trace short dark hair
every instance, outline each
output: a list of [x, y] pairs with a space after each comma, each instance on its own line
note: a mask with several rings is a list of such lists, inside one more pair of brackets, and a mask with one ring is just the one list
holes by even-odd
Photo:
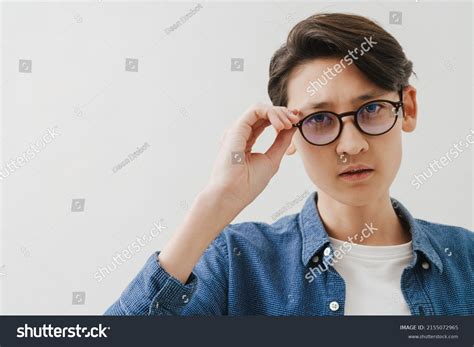
[[358, 15], [339, 13], [324, 13], [311, 16], [296, 24], [290, 31], [286, 42], [272, 56], [269, 69], [268, 94], [274, 106], [287, 106], [288, 101], [287, 88], [288, 78], [294, 68], [314, 59], [324, 57], [344, 57], [349, 51], [361, 45], [365, 38], [372, 37], [377, 44], [367, 53], [358, 57], [358, 59], [353, 61], [360, 71], [371, 81], [383, 89], [396, 91], [407, 85], [409, 78], [413, 72], [413, 64], [405, 55], [401, 46], [395, 38], [372, 20]]

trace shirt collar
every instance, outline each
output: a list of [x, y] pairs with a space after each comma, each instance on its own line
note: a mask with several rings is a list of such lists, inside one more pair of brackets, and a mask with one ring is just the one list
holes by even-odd
[[[302, 263], [307, 266], [311, 258], [322, 250], [330, 241], [327, 233], [322, 222], [316, 205], [318, 197], [317, 192], [313, 192], [307, 199], [299, 215], [298, 221], [300, 231], [302, 235]], [[435, 264], [441, 274], [443, 270], [442, 262], [438, 254], [433, 247], [427, 235], [426, 225], [422, 224], [415, 219], [410, 213], [398, 200], [391, 198], [392, 206], [399, 217], [408, 225], [409, 230], [412, 234], [412, 241], [414, 256], [413, 262], [408, 267], [412, 267], [417, 263], [418, 253], [422, 253], [431, 263]]]

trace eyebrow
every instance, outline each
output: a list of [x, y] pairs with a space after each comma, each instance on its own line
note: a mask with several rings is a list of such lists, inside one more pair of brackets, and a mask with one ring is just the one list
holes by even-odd
[[[381, 96], [388, 93], [386, 92], [388, 91], [378, 90], [373, 90], [366, 93], [360, 95], [352, 99], [351, 102], [353, 104], [359, 103], [361, 102], [370, 100]], [[307, 104], [303, 107], [301, 108], [302, 110], [309, 109], [313, 109], [326, 108], [333, 105], [333, 103], [331, 102], [324, 101], [320, 102], [311, 102]]]

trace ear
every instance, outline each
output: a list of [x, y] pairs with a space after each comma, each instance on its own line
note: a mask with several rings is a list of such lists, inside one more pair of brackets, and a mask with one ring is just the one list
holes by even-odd
[[417, 116], [417, 102], [416, 97], [417, 91], [413, 86], [409, 85], [403, 89], [404, 116], [402, 126], [403, 131], [408, 132], [412, 132], [416, 128]]
[[292, 155], [296, 152], [296, 148], [294, 144], [293, 140], [292, 140], [289, 146], [286, 150], [285, 154], [288, 155]]

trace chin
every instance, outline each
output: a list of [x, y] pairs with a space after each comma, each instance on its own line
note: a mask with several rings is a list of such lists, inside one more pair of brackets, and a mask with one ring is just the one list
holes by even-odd
[[380, 196], [380, 189], [375, 190], [376, 185], [364, 185], [362, 186], [355, 186], [348, 188], [335, 190], [333, 193], [329, 194], [332, 198], [343, 204], [350, 206], [359, 207], [364, 206], [369, 204], [375, 200]]

